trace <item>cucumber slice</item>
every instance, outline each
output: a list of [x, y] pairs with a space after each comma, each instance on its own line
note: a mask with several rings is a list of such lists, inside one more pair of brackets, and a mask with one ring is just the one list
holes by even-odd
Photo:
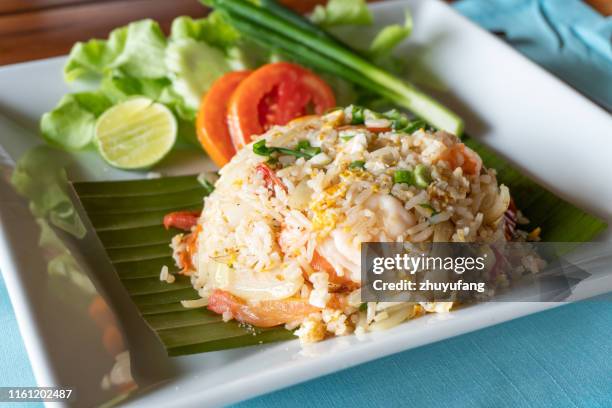
[[145, 97], [137, 97], [127, 100], [107, 110], [97, 121], [95, 131], [95, 141], [101, 155], [110, 165], [122, 169], [138, 169], [150, 167], [162, 159], [172, 148], [175, 142], [177, 134], [177, 122], [171, 111], [165, 106]]

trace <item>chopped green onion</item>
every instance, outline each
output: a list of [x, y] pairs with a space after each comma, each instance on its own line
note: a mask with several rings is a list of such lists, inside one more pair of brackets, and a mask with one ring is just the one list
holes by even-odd
[[418, 164], [414, 171], [406, 170], [396, 170], [393, 176], [394, 183], [399, 183], [411, 185], [416, 186], [420, 188], [425, 188], [431, 183], [431, 179], [428, 168], [422, 164]]
[[430, 173], [427, 167], [422, 164], [418, 164], [414, 171], [414, 178], [416, 186], [423, 188], [427, 188], [431, 182], [431, 178]]
[[365, 116], [364, 113], [365, 109], [362, 107], [353, 105], [352, 107], [351, 114], [351, 120], [350, 124], [353, 125], [357, 125], [364, 124], [365, 120]]
[[253, 152], [258, 155], [263, 156], [270, 157], [272, 154], [277, 153], [310, 159], [321, 152], [321, 148], [311, 146], [309, 142], [305, 140], [298, 142], [297, 149], [294, 150], [286, 148], [266, 146], [266, 141], [263, 139], [253, 144]]
[[266, 141], [267, 140], [263, 139], [253, 144], [253, 152], [258, 155], [265, 156], [270, 156], [274, 151], [274, 150], [267, 147], [266, 145]]
[[365, 302], [363, 303], [361, 303], [359, 307], [359, 311], [366, 311], [367, 309], [367, 303]]
[[408, 170], [396, 170], [393, 176], [394, 183], [401, 183], [405, 184], [414, 185], [415, 183], [415, 178], [413, 172], [412, 172]]
[[349, 169], [364, 169], [365, 167], [365, 161], [361, 160], [357, 160], [352, 162], [349, 164]]
[[297, 146], [297, 150], [300, 152], [306, 153], [311, 155], [314, 156], [322, 152], [320, 147], [313, 147], [308, 140], [302, 140], [298, 142]]
[[391, 126], [393, 130], [398, 131], [403, 129], [408, 126], [409, 122], [408, 118], [403, 114], [396, 109], [393, 109], [389, 111], [384, 113], [383, 116], [391, 121]]
[[420, 129], [425, 129], [427, 128], [427, 124], [424, 120], [420, 119], [416, 119], [416, 120], [411, 121], [407, 124], [405, 128], [401, 129], [401, 131], [406, 133], [411, 134]]

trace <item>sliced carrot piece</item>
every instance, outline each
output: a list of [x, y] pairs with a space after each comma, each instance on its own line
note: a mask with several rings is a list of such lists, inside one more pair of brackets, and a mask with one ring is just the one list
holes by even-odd
[[251, 71], [237, 71], [228, 73], [215, 81], [203, 99], [196, 120], [196, 128], [198, 138], [202, 146], [216, 165], [221, 167], [227, 163], [235, 155], [236, 151], [232, 143], [230, 134], [227, 125], [227, 111], [229, 102], [233, 93], [240, 83], [251, 74]]

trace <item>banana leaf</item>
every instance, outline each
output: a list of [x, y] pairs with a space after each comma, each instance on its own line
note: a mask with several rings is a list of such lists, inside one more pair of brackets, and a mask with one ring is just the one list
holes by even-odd
[[74, 188], [123, 285], [147, 323], [157, 335], [171, 356], [220, 350], [295, 338], [292, 332], [282, 328], [256, 329], [234, 322], [223, 322], [221, 316], [204, 308], [190, 309], [183, 307], [180, 301], [200, 298], [187, 277], [176, 274], [176, 281], [171, 284], [159, 280], [161, 268], [165, 265], [173, 270], [174, 262], [169, 244], [172, 236], [181, 231], [175, 230], [166, 230], [162, 225], [163, 216], [172, 211], [201, 209], [208, 190], [198, 182], [196, 176], [183, 176], [146, 180], [73, 183]]
[[[169, 211], [201, 209], [203, 198], [207, 193], [194, 176], [184, 176], [147, 180], [74, 183], [74, 187], [122, 283], [146, 321], [162, 342], [171, 356], [228, 349], [295, 338], [291, 332], [282, 328], [256, 329], [233, 322], [223, 322], [220, 316], [203, 308], [185, 309], [179, 301], [200, 297], [190, 285], [188, 277], [178, 276], [174, 283], [168, 284], [159, 280], [160, 269], [165, 265], [172, 269], [174, 262], [168, 245], [172, 236], [180, 231], [166, 231], [161, 224], [164, 215]], [[556, 196], [512, 168], [510, 164], [476, 140], [466, 137], [464, 142], [479, 153], [487, 166], [497, 169], [499, 181], [507, 185], [518, 207], [531, 221], [531, 226], [541, 226], [543, 240], [551, 242], [583, 242], [591, 240], [607, 227], [606, 223]]]

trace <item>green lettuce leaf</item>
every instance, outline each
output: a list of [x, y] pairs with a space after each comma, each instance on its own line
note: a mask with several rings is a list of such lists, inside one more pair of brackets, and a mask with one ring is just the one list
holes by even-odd
[[168, 69], [174, 92], [182, 97], [187, 107], [196, 110], [200, 103], [202, 96], [209, 88], [216, 79], [231, 70], [223, 52], [217, 48], [211, 46], [204, 42], [200, 42], [190, 38], [183, 38], [170, 42], [165, 55], [165, 63]]
[[115, 72], [110, 72], [102, 79], [99, 90], [114, 103], [120, 102], [130, 97], [137, 95], [144, 96], [154, 100], [158, 100], [166, 88], [171, 85], [171, 81], [166, 78], [152, 79], [129, 77], [117, 71]]
[[209, 45], [223, 49], [226, 49], [236, 44], [240, 37], [238, 31], [226, 21], [220, 13], [216, 12], [212, 12], [206, 18], [196, 19], [192, 19], [191, 17], [183, 16], [177, 18], [173, 21], [171, 29], [171, 40], [176, 40], [188, 38], [201, 42], [205, 42]]
[[101, 76], [110, 69], [119, 69], [127, 75], [139, 78], [160, 78], [165, 77], [167, 71], [164, 62], [166, 39], [158, 24], [151, 20], [142, 20], [131, 23], [127, 26], [119, 28], [110, 33], [109, 40], [91, 40], [85, 43], [77, 43], [72, 49], [68, 60], [64, 68], [64, 77], [67, 82], [71, 82], [77, 79], [89, 79]]
[[167, 71], [164, 62], [166, 39], [158, 23], [152, 20], [141, 20], [128, 25], [127, 36], [123, 51], [111, 65], [112, 68], [120, 68], [127, 75], [142, 78], [158, 78], [165, 77]]
[[71, 82], [78, 79], [91, 79], [100, 77], [106, 71], [107, 67], [113, 63], [121, 53], [125, 46], [128, 31], [128, 27], [122, 27], [112, 31], [107, 40], [94, 39], [84, 43], [80, 42], [76, 43], [71, 50], [68, 60], [64, 67], [64, 78], [66, 82]]
[[371, 13], [368, 8], [365, 0], [330, 0], [326, 6], [317, 6], [314, 10], [311, 16], [311, 20], [316, 24], [326, 27], [341, 25], [367, 25], [372, 24], [373, 18]]
[[51, 144], [69, 150], [77, 150], [86, 147], [92, 140], [94, 136], [96, 119], [107, 109], [112, 106], [112, 102], [101, 92], [83, 92], [65, 95], [53, 110], [44, 114], [41, 119], [40, 126], [41, 133], [44, 139]]
[[405, 13], [405, 21], [404, 25], [394, 24], [395, 25], [390, 25], [382, 29], [375, 37], [370, 46], [370, 54], [377, 58], [389, 55], [397, 45], [410, 36], [413, 28], [413, 23], [412, 16], [408, 8]]

